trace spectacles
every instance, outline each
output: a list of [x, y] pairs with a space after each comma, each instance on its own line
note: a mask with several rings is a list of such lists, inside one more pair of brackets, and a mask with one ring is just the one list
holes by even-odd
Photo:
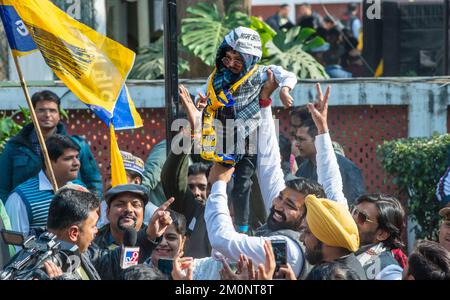
[[377, 222], [370, 220], [369, 216], [366, 214], [357, 209], [357, 208], [355, 205], [352, 209], [351, 214], [352, 212], [352, 216], [356, 216], [356, 219], [359, 224], [363, 224], [366, 222], [372, 223], [376, 224]]
[[235, 67], [241, 67], [243, 66], [243, 62], [238, 59], [234, 59], [227, 57], [223, 57], [222, 59], [222, 63], [226, 66], [228, 66], [234, 64], [237, 66]]
[[58, 110], [56, 109], [44, 109], [40, 108], [36, 110], [36, 113], [39, 114], [45, 114], [50, 113], [48, 114], [54, 115], [58, 113]]

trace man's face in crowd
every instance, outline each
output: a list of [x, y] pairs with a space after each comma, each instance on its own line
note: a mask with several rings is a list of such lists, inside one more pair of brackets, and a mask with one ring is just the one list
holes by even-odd
[[309, 127], [298, 127], [296, 133], [296, 140], [299, 151], [301, 157], [307, 158], [311, 158], [316, 156], [316, 151], [314, 143], [314, 139], [310, 135], [308, 132]]
[[286, 18], [290, 15], [289, 14], [290, 11], [288, 6], [281, 8], [280, 11], [279, 15], [284, 18]]
[[288, 187], [280, 192], [279, 196], [274, 199], [270, 214], [269, 214], [267, 222], [268, 227], [272, 230], [285, 229], [289, 229], [298, 230], [300, 226], [302, 216], [305, 208], [301, 205], [304, 201], [305, 195]]
[[158, 260], [161, 258], [168, 258], [170, 259], [175, 257], [179, 252], [183, 250], [184, 247], [185, 237], [184, 237], [176, 231], [175, 225], [173, 222], [166, 230], [163, 235], [161, 241], [158, 245], [153, 251], [151, 257], [152, 263], [154, 266], [158, 266]]
[[94, 239], [96, 234], [98, 230], [96, 226], [97, 222], [99, 218], [99, 212], [97, 208], [96, 210], [92, 210], [89, 214], [88, 218], [83, 222], [79, 228], [78, 233], [78, 237], [76, 243], [76, 244], [79, 248], [80, 253], [86, 252], [88, 248]]
[[60, 120], [60, 115], [57, 103], [50, 101], [43, 100], [36, 103], [36, 107], [35, 108], [36, 114], [40, 127], [45, 130], [49, 130], [55, 128]]
[[207, 179], [205, 174], [197, 174], [195, 175], [189, 175], [188, 178], [188, 185], [196, 200], [203, 205], [207, 204], [206, 203], [207, 197]]
[[122, 231], [126, 228], [132, 227], [138, 230], [141, 228], [143, 222], [144, 210], [144, 201], [137, 195], [133, 193], [122, 193], [113, 198], [110, 205], [107, 209], [107, 216], [110, 223], [117, 230], [122, 230]]
[[239, 74], [243, 71], [244, 67], [244, 62], [242, 59], [241, 55], [236, 51], [232, 50], [233, 51], [227, 51], [225, 56], [222, 60], [222, 62], [226, 68], [228, 68], [231, 72], [235, 74]]
[[304, 227], [302, 232], [300, 236], [300, 241], [304, 244], [305, 248], [305, 257], [308, 262], [312, 265], [315, 265], [323, 261], [323, 257], [322, 244], [313, 234], [310, 230], [306, 220], [304, 222]]
[[352, 215], [357, 225], [359, 233], [360, 239], [360, 245], [362, 246], [374, 243], [380, 242], [381, 237], [381, 233], [379, 229], [379, 225], [377, 222], [378, 215], [378, 211], [375, 204], [367, 201], [364, 201], [355, 206], [352, 211]]
[[312, 14], [312, 10], [311, 7], [310, 7], [306, 5], [300, 5], [299, 10], [299, 15], [302, 16], [310, 16]]
[[450, 251], [450, 214], [448, 214], [446, 219], [442, 221], [442, 223], [440, 227], [439, 236], [439, 241], [440, 245], [441, 245], [449, 251]]
[[73, 180], [77, 178], [80, 167], [80, 162], [78, 157], [79, 153], [77, 150], [68, 148], [64, 150], [63, 154], [55, 161], [51, 161], [52, 167], [56, 178], [61, 182], [67, 182]]

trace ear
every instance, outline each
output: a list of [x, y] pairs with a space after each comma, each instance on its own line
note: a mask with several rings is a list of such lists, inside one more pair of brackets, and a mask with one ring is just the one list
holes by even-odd
[[75, 225], [72, 225], [68, 230], [68, 238], [69, 238], [71, 242], [76, 243], [78, 240], [79, 235], [80, 231], [79, 227]]
[[385, 230], [381, 229], [378, 229], [376, 235], [376, 237], [377, 241], [381, 242], [386, 240], [390, 237], [390, 233]]

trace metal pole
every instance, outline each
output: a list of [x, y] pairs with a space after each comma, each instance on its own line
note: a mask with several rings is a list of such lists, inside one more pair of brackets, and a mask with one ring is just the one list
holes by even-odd
[[449, 75], [449, 64], [448, 66], [449, 58], [449, 36], [448, 32], [449, 28], [449, 4], [448, 0], [444, 0], [444, 29], [443, 27], [444, 35], [444, 64], [443, 62], [444, 67], [444, 71], [443, 75]]
[[163, 5], [164, 27], [164, 48], [165, 70], [165, 90], [166, 112], [166, 129], [167, 151], [169, 154], [171, 142], [173, 135], [171, 131], [171, 124], [175, 118], [174, 113], [178, 117], [178, 62], [177, 39], [177, 23], [176, 0], [164, 0]]

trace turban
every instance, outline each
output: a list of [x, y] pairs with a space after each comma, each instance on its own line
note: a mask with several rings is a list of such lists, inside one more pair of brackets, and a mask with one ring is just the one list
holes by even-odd
[[306, 219], [310, 230], [317, 239], [329, 246], [345, 248], [354, 253], [359, 247], [359, 235], [357, 226], [352, 216], [347, 208], [341, 204], [327, 199], [319, 199], [312, 195], [308, 195], [305, 200], [306, 210], [307, 208]]

